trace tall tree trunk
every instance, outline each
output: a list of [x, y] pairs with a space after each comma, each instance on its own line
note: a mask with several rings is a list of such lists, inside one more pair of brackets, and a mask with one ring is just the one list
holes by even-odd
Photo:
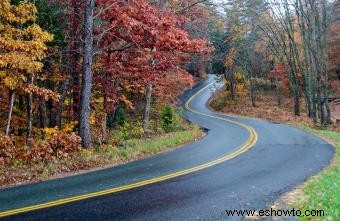
[[234, 100], [236, 99], [236, 89], [235, 91], [236, 86], [236, 82], [234, 76], [234, 74], [231, 74], [230, 79], [230, 89], [231, 99]]
[[230, 86], [229, 91], [230, 89], [230, 97], [232, 101], [233, 99], [233, 102], [236, 98], [236, 89], [235, 91], [236, 85], [236, 80], [234, 74], [235, 73], [230, 73], [224, 72], [224, 76], [225, 80], [229, 82]]
[[6, 129], [5, 134], [6, 137], [7, 135], [8, 137], [9, 133], [11, 122], [12, 115], [14, 102], [15, 97], [15, 93], [14, 91], [10, 91], [9, 93], [10, 97], [10, 103], [8, 116]]
[[[26, 139], [26, 143], [28, 146], [31, 142], [32, 130], [33, 112], [33, 95], [34, 94], [30, 93], [26, 96], [27, 114], [27, 128]], [[30, 84], [34, 85], [33, 84], [33, 77], [31, 74], [30, 79]]]
[[64, 108], [64, 104], [67, 93], [67, 91], [69, 87], [69, 80], [64, 80], [61, 87], [60, 91], [60, 95], [59, 104], [57, 109], [56, 118], [56, 123], [59, 128], [62, 129], [62, 116]]
[[149, 117], [151, 105], [152, 89], [152, 84], [150, 83], [148, 83], [146, 90], [146, 100], [144, 112], [143, 127], [144, 133], [147, 133], [148, 129]]
[[325, 99], [325, 105], [326, 111], [325, 122], [326, 124], [330, 124], [332, 122], [331, 119], [331, 111], [328, 99], [328, 95], [324, 95]]
[[294, 96], [294, 113], [296, 116], [300, 116], [300, 99], [298, 93], [295, 93]]
[[[306, 12], [303, 4], [301, 0], [297, 0], [295, 4], [295, 9], [300, 30], [302, 41], [303, 52], [304, 60], [304, 64], [298, 58], [299, 65], [300, 70], [304, 70], [301, 73], [303, 78], [304, 86], [304, 90], [306, 105], [307, 112], [308, 116], [312, 118], [313, 114], [313, 106], [312, 101], [313, 103], [312, 92], [313, 85], [312, 77], [314, 76], [314, 72], [312, 72], [312, 66], [313, 68], [311, 53], [311, 28], [308, 28], [309, 20], [305, 19]], [[296, 57], [299, 58], [299, 51], [295, 45], [295, 51]]]
[[70, 58], [71, 62], [70, 66], [70, 73], [72, 77], [72, 105], [73, 115], [74, 119], [78, 119], [76, 118], [79, 117], [79, 103], [81, 94], [80, 93], [80, 87], [81, 89], [80, 80], [80, 76], [79, 69], [78, 67], [81, 59], [80, 58], [80, 37], [79, 39], [80, 33], [79, 33], [81, 17], [80, 10], [81, 2], [80, 4], [78, 0], [73, 0], [72, 3], [73, 10], [73, 14], [71, 24], [73, 31], [72, 29], [71, 36], [71, 45]]
[[26, 139], [26, 143], [28, 146], [31, 142], [30, 141], [32, 134], [32, 121], [33, 121], [32, 117], [33, 113], [32, 112], [33, 96], [34, 95], [30, 94], [26, 96], [27, 103], [26, 101], [27, 107], [27, 126]]
[[318, 110], [320, 121], [323, 125], [324, 121], [324, 113], [322, 97], [321, 92], [322, 88], [321, 90], [321, 78], [320, 73], [317, 69], [317, 85], [316, 92], [317, 104]]
[[90, 112], [91, 114], [90, 104], [92, 84], [92, 74], [93, 52], [93, 15], [95, 0], [86, 0], [86, 5], [84, 21], [84, 43], [83, 54], [84, 52], [83, 61], [83, 73], [82, 78], [81, 99], [80, 104], [79, 127], [79, 134], [82, 139], [82, 144], [85, 149], [91, 147], [90, 122]]
[[290, 51], [289, 58], [290, 74], [291, 76], [289, 77], [292, 90], [293, 97], [294, 101], [294, 113], [296, 116], [300, 116], [300, 99], [299, 86], [299, 82], [297, 74], [296, 67], [294, 63], [294, 54], [292, 54], [292, 48], [290, 43]]
[[46, 108], [46, 102], [44, 98], [43, 97], [39, 97], [39, 104], [40, 120], [40, 127], [42, 128], [46, 128], [48, 123], [47, 121], [48, 121], [47, 117]]
[[324, 114], [324, 123], [327, 124], [331, 123], [331, 111], [328, 100], [329, 95], [328, 88], [328, 67], [327, 63], [328, 59], [327, 42], [327, 35], [326, 33], [328, 32], [329, 22], [326, 10], [326, 0], [322, 0], [319, 2], [320, 6], [320, 11], [319, 18], [317, 24], [319, 37], [318, 40], [318, 45], [320, 53], [319, 58], [320, 56], [319, 60], [321, 68], [322, 77], [322, 90], [323, 104], [326, 110], [323, 110]]
[[313, 123], [316, 124], [317, 122], [317, 105], [315, 91], [313, 93], [312, 111], [312, 115]]
[[[20, 110], [24, 110], [25, 108], [25, 98], [24, 96], [19, 94], [18, 99], [18, 109]], [[23, 136], [23, 135], [25, 131], [25, 125], [20, 125], [18, 129], [18, 136], [21, 136], [19, 137]]]
[[[289, 82], [292, 90], [294, 102], [294, 114], [297, 116], [301, 115], [300, 114], [300, 103], [299, 84], [299, 80], [297, 75], [298, 71], [297, 68], [297, 64], [299, 67], [299, 56], [296, 50], [296, 43], [294, 37], [294, 27], [292, 21], [293, 21], [293, 17], [291, 14], [291, 8], [290, 8], [287, 0], [285, 0], [283, 5], [284, 11], [286, 17], [284, 20], [284, 25], [287, 33], [288, 41], [288, 48], [284, 48], [284, 53], [290, 70], [290, 74], [288, 76]], [[302, 70], [300, 71], [303, 71], [303, 67]]]
[[277, 98], [277, 105], [280, 107], [282, 103], [282, 97], [280, 88], [280, 84], [278, 78], [279, 73], [278, 72], [275, 67], [275, 90]]
[[256, 102], [255, 87], [256, 87], [255, 84], [253, 77], [251, 75], [250, 80], [250, 86], [251, 98], [252, 106], [255, 107], [256, 107]]

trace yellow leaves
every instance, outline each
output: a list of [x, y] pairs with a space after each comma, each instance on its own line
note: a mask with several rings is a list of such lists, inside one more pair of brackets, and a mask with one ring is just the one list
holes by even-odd
[[42, 45], [45, 42], [49, 42], [53, 40], [53, 35], [47, 32], [42, 30], [39, 25], [34, 24], [30, 26], [25, 30], [27, 35], [29, 35], [33, 37], [35, 39], [40, 41], [38, 42]]
[[29, 75], [34, 75], [41, 71], [43, 67], [43, 63], [41, 61], [46, 55], [47, 47], [45, 43], [52, 40], [54, 36], [43, 30], [36, 24], [27, 24], [27, 22], [35, 21], [37, 11], [36, 7], [32, 4], [25, 1], [16, 6], [11, 5], [9, 0], [1, 0], [0, 5], [0, 69], [2, 70], [0, 81], [2, 85], [12, 90], [22, 89], [27, 93], [35, 93], [43, 96], [47, 98], [57, 99], [57, 94], [52, 93], [48, 90], [34, 87], [29, 87], [25, 88], [26, 78]]
[[44, 51], [48, 48], [44, 43], [53, 40], [53, 36], [47, 32], [44, 31], [38, 26], [34, 24], [25, 29], [18, 29], [14, 28], [10, 25], [0, 25], [0, 45], [3, 52], [8, 53], [14, 51], [24, 53], [19, 56], [26, 56], [34, 60], [40, 60], [46, 56]]
[[[3, 44], [5, 43], [4, 40], [8, 41], [12, 38], [13, 43], [17, 44], [18, 43], [23, 42], [23, 44], [27, 43], [31, 41], [36, 42], [41, 45], [41, 43], [48, 42], [53, 40], [53, 35], [41, 29], [37, 24], [33, 24], [25, 28], [18, 28], [14, 25], [10, 23], [0, 23], [0, 30], [2, 38], [5, 38], [0, 43]], [[47, 46], [43, 45], [41, 46], [45, 47]]]
[[95, 113], [93, 112], [92, 111], [90, 117], [89, 122], [91, 125], [95, 125], [96, 121]]
[[6, 87], [10, 89], [11, 90], [15, 90], [18, 86], [19, 85], [24, 82], [26, 81], [26, 77], [22, 75], [18, 75], [20, 76], [10, 77], [8, 76], [4, 78], [1, 82]]
[[243, 73], [242, 73], [238, 71], [239, 72], [235, 72], [234, 75], [237, 83], [236, 86], [236, 92], [237, 96], [242, 97], [246, 96], [247, 94], [247, 84], [246, 79]]
[[245, 77], [242, 73], [238, 71], [239, 72], [235, 72], [235, 75], [234, 73], [236, 81], [240, 83], [244, 83], [245, 81]]
[[78, 125], [78, 121], [71, 121], [71, 122], [65, 125], [62, 131], [66, 133], [70, 133], [74, 131], [76, 126]]
[[16, 79], [9, 77], [5, 77], [2, 81], [2, 82], [5, 86], [11, 90], [13, 90], [17, 87], [17, 83], [18, 83], [16, 80]]
[[46, 128], [42, 129], [44, 136], [45, 134], [46, 139], [51, 139], [54, 135], [59, 134], [61, 133], [67, 135], [65, 134], [69, 134], [73, 132], [74, 132], [75, 127], [78, 125], [78, 121], [71, 121], [70, 123], [66, 124], [62, 130], [60, 131], [58, 127], [58, 126], [50, 128]]
[[228, 67], [229, 68], [233, 66], [234, 62], [235, 54], [236, 52], [234, 48], [231, 48], [229, 51], [227, 57], [226, 55], [225, 67]]
[[100, 98], [93, 99], [93, 102], [101, 104], [105, 103], [104, 102], [104, 98], [102, 97], [98, 97]]
[[25, 2], [21, 2], [18, 6], [13, 6], [10, 4], [10, 0], [1, 0], [0, 5], [0, 19], [11, 23], [15, 23], [24, 24], [29, 21], [34, 21], [36, 18], [37, 9], [36, 8], [33, 4]]
[[[237, 71], [232, 74], [235, 81], [234, 84], [236, 94], [238, 97], [242, 97], [246, 96], [248, 91], [247, 86], [248, 88], [248, 83], [246, 79], [246, 78], [242, 72]], [[230, 81], [231, 80], [225, 80], [225, 86], [226, 84], [227, 88], [230, 88], [232, 85]]]
[[12, 38], [8, 38], [0, 37], [0, 44], [7, 52], [14, 51], [19, 51], [25, 53], [25, 55], [30, 57], [35, 60], [41, 59], [46, 56], [45, 55], [44, 51], [48, 48], [46, 46], [43, 42], [39, 41], [35, 41], [29, 40], [31, 41], [19, 40], [13, 40]]
[[247, 91], [246, 86], [245, 84], [237, 84], [236, 87], [236, 92], [237, 96], [242, 97], [246, 96], [247, 95]]
[[0, 71], [0, 81], [2, 77], [3, 78], [6, 77], [6, 72], [4, 71]]
[[35, 61], [34, 57], [26, 56], [26, 53], [10, 52], [6, 53], [0, 54], [0, 68], [17, 69], [23, 71], [27, 73], [33, 74], [42, 70], [43, 65], [44, 64], [38, 61]]
[[59, 129], [56, 125], [56, 127], [50, 128], [45, 128], [43, 129], [43, 133], [47, 139], [49, 139], [55, 134], [59, 133]]

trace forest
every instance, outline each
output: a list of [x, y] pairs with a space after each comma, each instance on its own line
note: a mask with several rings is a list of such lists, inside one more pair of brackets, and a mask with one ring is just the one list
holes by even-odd
[[[26, 168], [38, 164], [45, 168], [52, 161], [71, 159], [79, 153], [83, 157], [106, 148], [117, 148], [123, 142], [133, 139], [155, 139], [161, 134], [193, 129], [180, 119], [181, 105], [178, 96], [198, 82], [202, 81], [207, 74], [215, 74], [224, 85], [220, 103], [212, 105], [216, 110], [219, 106], [232, 105], [245, 99], [250, 100], [251, 108], [255, 110], [261, 105], [258, 101], [263, 94], [272, 94], [278, 107], [285, 107], [285, 101], [291, 101], [292, 106], [289, 111], [296, 116], [304, 115], [316, 125], [336, 125], [331, 102], [339, 98], [340, 88], [340, 27], [339, 18], [340, 2], [324, 0], [242, 0], [224, 1], [192, 0], [83, 0], [0, 0], [0, 166], [8, 168]], [[7, 171], [4, 180], [11, 171]], [[77, 164], [72, 167], [82, 167]]]

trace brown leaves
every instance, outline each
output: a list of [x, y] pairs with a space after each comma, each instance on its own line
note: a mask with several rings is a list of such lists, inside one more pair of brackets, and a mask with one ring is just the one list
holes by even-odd
[[72, 157], [72, 154], [80, 150], [81, 148], [81, 138], [74, 133], [67, 134], [63, 132], [56, 133], [50, 138], [46, 141], [39, 143], [35, 146], [28, 148], [16, 149], [10, 137], [6, 137], [1, 131], [0, 133], [0, 165], [10, 165], [14, 163], [14, 160], [20, 160], [26, 163], [30, 164], [37, 161], [46, 163], [54, 159], [68, 159]]
[[7, 136], [7, 138], [0, 130], [0, 165], [3, 165], [11, 163], [14, 158], [15, 154], [15, 147], [10, 137]]

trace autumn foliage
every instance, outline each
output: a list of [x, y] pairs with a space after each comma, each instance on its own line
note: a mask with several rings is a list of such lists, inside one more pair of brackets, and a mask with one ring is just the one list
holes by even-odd
[[0, 3], [1, 8], [0, 13], [1, 24], [0, 25], [0, 43], [1, 47], [0, 62], [0, 82], [3, 87], [9, 90], [18, 90], [22, 93], [36, 93], [45, 97], [55, 97], [54, 93], [43, 90], [29, 82], [28, 79], [30, 75], [34, 76], [43, 69], [42, 59], [46, 56], [45, 52], [47, 49], [46, 42], [51, 41], [53, 37], [49, 33], [44, 31], [37, 24], [27, 24], [36, 20], [36, 15], [37, 11], [34, 5], [27, 3], [21, 3], [17, 6], [11, 6], [9, 0], [5, 0]]
[[43, 143], [39, 144], [33, 148], [27, 151], [24, 156], [29, 164], [36, 161], [42, 162], [46, 162], [50, 161], [54, 159], [64, 159], [71, 158], [73, 153], [79, 151], [81, 148], [81, 138], [74, 133], [67, 134], [60, 132], [52, 135], [53, 136]]
[[272, 84], [274, 87], [282, 89], [285, 95], [290, 95], [291, 91], [290, 90], [289, 79], [288, 81], [287, 74], [285, 68], [285, 66], [281, 64], [276, 64], [274, 68], [269, 72], [268, 76], [272, 83]]
[[12, 161], [15, 157], [16, 152], [15, 147], [10, 137], [6, 136], [5, 135], [3, 132], [0, 132], [0, 165], [7, 164], [11, 163]]
[[[37, 0], [33, 2], [2, 0], [0, 4], [0, 104], [0, 125], [5, 133], [0, 133], [0, 163], [12, 164], [17, 159], [29, 164], [38, 161], [46, 163], [54, 159], [67, 158], [80, 149], [82, 140], [78, 137], [80, 121], [79, 114], [84, 108], [80, 105], [83, 101], [81, 95], [85, 74], [82, 67], [84, 63], [84, 32], [86, 3], [75, 0]], [[97, 0], [94, 9], [93, 21], [94, 25], [90, 33], [93, 37], [93, 42], [87, 42], [93, 50], [92, 57], [92, 76], [90, 96], [90, 117], [86, 123], [90, 126], [95, 145], [107, 142], [110, 130], [116, 130], [114, 121], [117, 110], [122, 109], [128, 111], [129, 118], [133, 118], [137, 125], [142, 124], [142, 111], [148, 106], [170, 103], [178, 103], [177, 96], [194, 84], [193, 78], [187, 69], [187, 64], [191, 62], [194, 55], [201, 58], [209, 56], [213, 49], [205, 36], [192, 34], [196, 28], [208, 28], [208, 15], [204, 6], [199, 4], [188, 8], [193, 1], [181, 2], [170, 1], [166, 4], [153, 4], [146, 0], [119, 1], [115, 0]], [[152, 85], [150, 105], [145, 103], [147, 85]], [[190, 24], [195, 24], [191, 29], [186, 27]]]
[[[127, 3], [112, 1], [97, 1], [101, 8], [111, 7], [104, 12], [99, 11], [98, 13], [103, 21], [105, 21], [103, 26], [95, 31], [101, 34], [99, 44], [102, 51], [99, 57], [101, 65], [95, 76], [96, 80], [103, 89], [104, 97], [111, 98], [112, 103], [118, 96], [119, 90], [124, 93], [128, 93], [132, 92], [140, 95], [144, 94], [145, 86], [151, 82], [155, 87], [155, 92], [157, 97], [167, 100], [176, 97], [184, 88], [192, 86], [193, 82], [190, 75], [181, 67], [182, 63], [188, 60], [188, 54], [197, 53], [208, 53], [211, 49], [205, 40], [194, 40], [190, 39], [187, 32], [179, 28], [182, 24], [173, 13], [165, 9], [161, 9], [154, 6], [149, 5], [148, 1], [140, 0]], [[115, 81], [120, 83], [120, 87], [116, 88], [112, 87]]]

